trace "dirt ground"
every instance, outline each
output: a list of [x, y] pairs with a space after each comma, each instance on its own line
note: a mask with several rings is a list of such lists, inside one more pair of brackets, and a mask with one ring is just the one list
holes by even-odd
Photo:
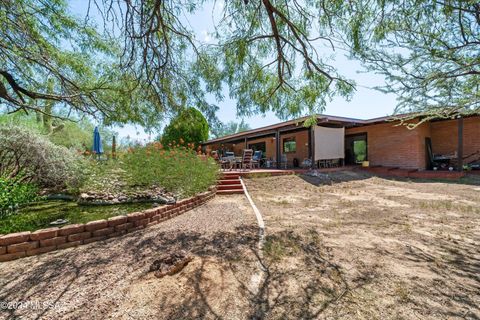
[[480, 319], [480, 183], [471, 180], [460, 184], [388, 180], [355, 172], [340, 172], [319, 177], [303, 176], [286, 176], [246, 180], [248, 188], [265, 219], [267, 236], [264, 251], [269, 278], [263, 283], [262, 309], [264, 317], [274, 319]]
[[[15, 310], [0, 309], [0, 319], [304, 319], [480, 319], [480, 181], [469, 180], [461, 183], [453, 183], [387, 180], [355, 172], [347, 171], [317, 176], [290, 176], [246, 179], [248, 190], [265, 219], [266, 234], [262, 257], [257, 251], [258, 231], [255, 216], [245, 197], [241, 195], [218, 197], [201, 207], [151, 228], [102, 242], [0, 264], [0, 302], [29, 302], [44, 303], [52, 307], [29, 306]], [[159, 279], [148, 271], [153, 261], [164, 254], [177, 250], [187, 250], [195, 257], [180, 273]]]

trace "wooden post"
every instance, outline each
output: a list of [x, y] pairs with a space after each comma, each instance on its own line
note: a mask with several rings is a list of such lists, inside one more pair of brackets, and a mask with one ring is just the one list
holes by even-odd
[[457, 161], [458, 165], [457, 170], [459, 171], [463, 171], [463, 134], [464, 122], [462, 117], [457, 118], [458, 137], [457, 156]]
[[279, 168], [280, 168], [281, 157], [280, 150], [281, 150], [280, 145], [280, 133], [278, 129], [275, 134], [276, 146], [276, 167]]
[[246, 136], [244, 140], [245, 148], [243, 149], [248, 149], [247, 142], [248, 138]]
[[116, 159], [116, 138], [114, 134], [112, 141], [112, 159]]
[[310, 128], [310, 135], [309, 150], [311, 162], [311, 167], [312, 169], [315, 168], [315, 128], [316, 124]]

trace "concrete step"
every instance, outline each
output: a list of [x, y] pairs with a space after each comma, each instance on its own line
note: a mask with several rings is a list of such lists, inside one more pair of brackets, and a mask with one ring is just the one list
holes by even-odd
[[234, 189], [232, 190], [218, 190], [216, 194], [219, 195], [223, 195], [240, 194], [244, 194], [244, 193], [243, 189]]
[[217, 184], [220, 185], [241, 185], [241, 183], [239, 179], [232, 179], [230, 180], [218, 180]]
[[217, 186], [217, 190], [236, 190], [238, 189], [242, 190], [243, 188], [241, 184], [239, 185], [219, 185]]

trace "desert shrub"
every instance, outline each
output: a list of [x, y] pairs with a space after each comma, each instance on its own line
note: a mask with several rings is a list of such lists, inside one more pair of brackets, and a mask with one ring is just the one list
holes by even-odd
[[32, 183], [42, 187], [55, 188], [76, 187], [82, 182], [82, 163], [80, 158], [72, 151], [64, 147], [55, 145], [44, 136], [27, 129], [15, 126], [4, 126], [0, 128], [0, 176], [6, 177], [10, 179], [15, 179], [20, 183]]
[[167, 150], [163, 149], [159, 143], [155, 143], [144, 147], [131, 148], [122, 159], [123, 168], [129, 175], [130, 184], [143, 185], [157, 185], [163, 187], [168, 191], [176, 193], [181, 197], [187, 197], [199, 192], [207, 190], [209, 186], [215, 184], [218, 172], [218, 167], [212, 159], [203, 159], [197, 156], [191, 144], [187, 146], [173, 146]]
[[209, 128], [207, 121], [200, 111], [194, 108], [187, 108], [180, 113], [177, 117], [173, 118], [169, 125], [165, 129], [161, 137], [161, 141], [164, 146], [168, 147], [181, 141], [185, 143], [193, 143], [196, 147], [201, 142], [208, 140]]
[[23, 204], [37, 200], [38, 189], [34, 184], [22, 183], [17, 178], [9, 179], [4, 177], [0, 177], [0, 217], [10, 212], [14, 211], [15, 208]]

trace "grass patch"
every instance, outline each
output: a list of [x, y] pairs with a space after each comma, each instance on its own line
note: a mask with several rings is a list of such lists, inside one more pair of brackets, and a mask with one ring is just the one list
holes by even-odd
[[33, 204], [23, 208], [17, 212], [7, 215], [0, 219], [0, 234], [6, 234], [14, 232], [27, 231], [34, 231], [40, 229], [51, 227], [50, 223], [58, 219], [64, 219], [68, 220], [68, 224], [83, 223], [96, 220], [105, 219], [113, 216], [124, 215], [133, 212], [144, 210], [153, 206], [148, 203], [127, 204], [103, 206], [78, 206], [75, 202], [55, 201], [46, 201], [41, 203]]
[[298, 243], [298, 239], [294, 237], [292, 232], [281, 232], [283, 233], [267, 236], [264, 246], [263, 250], [266, 257], [270, 260], [276, 262], [287, 256], [292, 256], [299, 252], [300, 248]]
[[444, 210], [460, 212], [469, 213], [473, 213], [480, 214], [480, 208], [470, 205], [454, 203], [449, 200], [437, 200], [435, 201], [423, 201], [417, 202], [417, 206], [421, 209], [440, 210]]
[[401, 282], [396, 285], [394, 289], [394, 295], [397, 297], [400, 302], [405, 303], [409, 302], [410, 300], [410, 291], [405, 283]]

